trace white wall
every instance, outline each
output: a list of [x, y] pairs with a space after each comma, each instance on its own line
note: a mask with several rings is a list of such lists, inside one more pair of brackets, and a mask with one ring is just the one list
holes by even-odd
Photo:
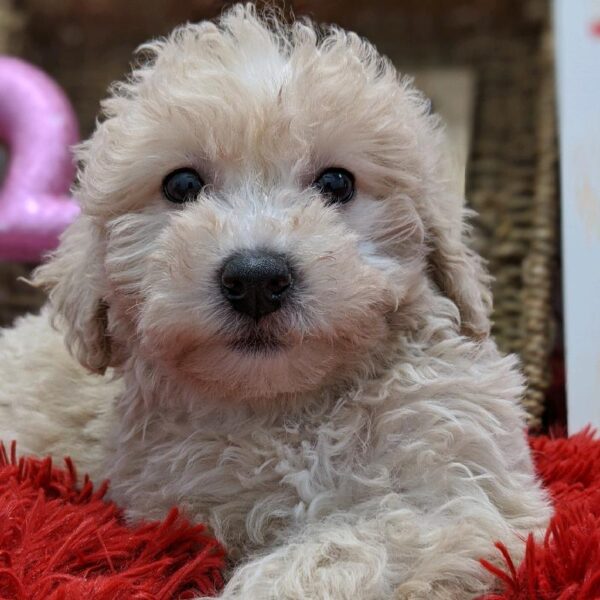
[[569, 431], [573, 433], [589, 423], [600, 428], [600, 0], [555, 0], [554, 13], [558, 75], [559, 124], [560, 131], [563, 261], [563, 284], [564, 288], [568, 418]]

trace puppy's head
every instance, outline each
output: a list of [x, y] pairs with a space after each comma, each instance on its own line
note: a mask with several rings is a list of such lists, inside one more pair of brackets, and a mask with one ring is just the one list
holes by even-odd
[[142, 47], [144, 62], [125, 83], [116, 85], [110, 98], [103, 103], [104, 119], [78, 152], [82, 163], [76, 193], [83, 209], [80, 219], [67, 231], [55, 256], [37, 272], [37, 281], [51, 289], [51, 302], [67, 323], [67, 342], [82, 363], [97, 372], [133, 353], [178, 379], [222, 397], [263, 397], [310, 390], [341, 378], [370, 370], [383, 359], [408, 312], [419, 310], [419, 298], [425, 288], [446, 296], [457, 308], [457, 328], [470, 335], [487, 335], [489, 297], [479, 262], [462, 243], [462, 201], [445, 185], [440, 158], [440, 134], [424, 100], [373, 47], [355, 35], [332, 28], [320, 36], [307, 22], [287, 27], [273, 20], [258, 17], [252, 7], [236, 6], [218, 22], [183, 26], [169, 37]]

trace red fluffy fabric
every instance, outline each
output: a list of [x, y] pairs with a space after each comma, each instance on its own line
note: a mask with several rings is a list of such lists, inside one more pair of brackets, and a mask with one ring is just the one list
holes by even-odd
[[[123, 523], [121, 512], [113, 504], [102, 501], [106, 485], [95, 491], [87, 478], [80, 487], [71, 461], [64, 470], [53, 468], [50, 460], [16, 459], [13, 445], [10, 458], [0, 446], [0, 598], [10, 600], [162, 600], [193, 597], [194, 593], [211, 594], [223, 586], [220, 571], [224, 564], [224, 553], [215, 540], [204, 535], [202, 526], [192, 526], [172, 511], [164, 522], [130, 527]], [[538, 472], [552, 495], [556, 510], [543, 543], [528, 539], [525, 560], [516, 568], [504, 546], [497, 545], [506, 566], [502, 570], [484, 560], [482, 564], [498, 577], [504, 592], [485, 595], [485, 600], [591, 600], [600, 598], [600, 443], [589, 430], [568, 438], [532, 437], [530, 441]]]
[[592, 432], [588, 430], [568, 438], [531, 437], [530, 442], [538, 472], [552, 496], [555, 507], [555, 513], [543, 542], [535, 543], [531, 537], [527, 541], [525, 560], [516, 569], [504, 545], [497, 544], [505, 565], [504, 569], [498, 569], [486, 561], [481, 563], [502, 581], [503, 593], [486, 595], [484, 600], [591, 600], [600, 598], [600, 439], [595, 439]]
[[220, 571], [224, 564], [224, 553], [216, 541], [204, 534], [203, 526], [194, 526], [182, 519], [174, 509], [163, 522], [131, 526], [126, 525], [118, 508], [102, 499], [107, 489], [105, 484], [95, 492], [87, 477], [78, 487], [75, 469], [69, 460], [64, 470], [53, 468], [51, 460], [16, 459], [14, 444], [8, 457], [4, 447], [0, 446], [0, 597], [4, 600], [165, 600], [175, 598], [189, 598], [199, 594], [212, 594], [222, 586]]

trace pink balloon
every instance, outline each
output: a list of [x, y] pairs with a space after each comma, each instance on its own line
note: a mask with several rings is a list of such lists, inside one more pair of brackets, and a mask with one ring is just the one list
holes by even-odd
[[55, 248], [60, 234], [77, 216], [80, 208], [67, 193], [74, 176], [74, 167], [70, 146], [78, 141], [77, 119], [69, 100], [55, 82], [45, 73], [21, 60], [7, 57], [0, 57], [0, 139], [8, 147], [9, 161], [0, 194], [0, 260], [39, 262], [43, 254]]

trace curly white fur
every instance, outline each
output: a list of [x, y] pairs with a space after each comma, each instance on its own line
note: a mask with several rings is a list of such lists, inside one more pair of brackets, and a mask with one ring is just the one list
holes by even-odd
[[[361, 38], [333, 27], [319, 34], [308, 21], [285, 26], [272, 16], [260, 17], [252, 6], [235, 6], [216, 23], [186, 24], [167, 38], [142, 46], [143, 59], [128, 81], [114, 86], [94, 135], [78, 149], [81, 164], [76, 191], [83, 214], [65, 234], [58, 252], [36, 273], [35, 282], [50, 289], [50, 303], [40, 316], [26, 317], [0, 337], [0, 435], [17, 439], [21, 452], [72, 456], [97, 478], [111, 477], [113, 498], [126, 507], [131, 518], [156, 518], [178, 503], [194, 519], [207, 522], [229, 550], [233, 565], [223, 599], [381, 600], [391, 598], [468, 599], [489, 589], [490, 577], [477, 560], [494, 557], [493, 541], [502, 540], [516, 557], [523, 551], [522, 536], [546, 526], [550, 506], [534, 475], [525, 436], [521, 407], [522, 380], [514, 357], [501, 357], [489, 335], [490, 299], [485, 271], [463, 240], [463, 201], [452, 189], [441, 151], [443, 136], [423, 97]], [[235, 251], [263, 247], [292, 257], [301, 278], [292, 301], [259, 322], [260, 331], [281, 343], [277, 352], [253, 353], [236, 348], [234, 341], [256, 327], [230, 308], [214, 281], [220, 265]], [[341, 166], [356, 175], [357, 196], [345, 206], [328, 206], [310, 184], [321, 169]], [[172, 206], [160, 194], [163, 176], [181, 166], [195, 167], [208, 184], [193, 204]]]

